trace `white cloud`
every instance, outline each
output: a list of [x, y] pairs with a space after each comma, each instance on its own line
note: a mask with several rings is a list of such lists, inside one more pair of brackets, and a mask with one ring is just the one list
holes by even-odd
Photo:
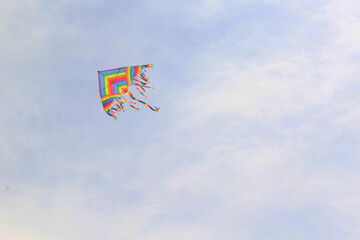
[[[305, 111], [311, 110], [318, 106], [332, 103], [335, 99], [335, 95], [336, 91], [346, 84], [348, 72], [351, 68], [339, 62], [322, 65], [317, 64], [317, 55], [302, 54], [294, 56], [286, 55], [270, 60], [271, 62], [247, 64], [245, 66], [241, 63], [233, 63], [235, 62], [214, 64], [213, 69], [203, 75], [204, 81], [188, 91], [186, 96], [181, 98], [187, 101], [185, 106], [189, 111], [189, 118], [191, 122], [194, 118], [204, 120], [213, 115], [225, 114], [229, 116], [251, 119], [265, 123], [268, 123], [290, 115], [300, 115]], [[222, 71], [217, 71], [220, 67]]]
[[[181, 98], [185, 101], [188, 117], [184, 119], [192, 123], [196, 121], [201, 122], [213, 115], [224, 114], [269, 123], [291, 115], [300, 115], [307, 111], [311, 111], [320, 106], [333, 105], [339, 101], [340, 95], [350, 88], [356, 80], [353, 76], [359, 75], [360, 62], [353, 59], [353, 55], [359, 54], [360, 41], [356, 37], [360, 32], [358, 16], [354, 1], [348, 1], [343, 5], [335, 1], [326, 6], [324, 12], [310, 14], [307, 19], [314, 24], [325, 22], [328, 29], [323, 31], [332, 33], [321, 45], [312, 42], [312, 39], [298, 39], [293, 45], [281, 48], [276, 46], [271, 54], [255, 61], [241, 58], [233, 54], [242, 54], [236, 49], [240, 47], [236, 30], [215, 44], [211, 53], [206, 52], [199, 59], [203, 66], [196, 76], [201, 79], [201, 83], [192, 86]], [[300, 31], [308, 31], [301, 28], [294, 36], [288, 38], [305, 37]], [[184, 108], [183, 102], [179, 108]]]
[[186, 194], [194, 193], [209, 197], [218, 196], [224, 196], [221, 208], [234, 214], [238, 214], [257, 211], [257, 209], [267, 207], [276, 207], [285, 208], [292, 211], [299, 211], [309, 204], [333, 208], [341, 214], [360, 219], [360, 190], [354, 187], [360, 183], [359, 176], [339, 172], [326, 166], [321, 171], [311, 171], [311, 165], [300, 157], [304, 148], [295, 146], [297, 142], [287, 141], [289, 143], [277, 146], [271, 145], [264, 147], [255, 147], [251, 149], [240, 150], [236, 144], [232, 149], [226, 146], [209, 149], [206, 160], [181, 168], [164, 182], [169, 191]]
[[333, 122], [335, 126], [344, 129], [354, 130], [355, 131], [360, 129], [360, 107], [358, 103], [356, 102], [350, 101], [350, 102], [339, 104], [337, 106], [334, 110], [342, 114], [337, 115]]
[[[305, 15], [304, 24], [297, 23], [298, 32], [285, 29], [274, 34], [260, 23], [252, 36], [241, 34], [242, 28], [236, 23], [215, 43], [209, 40], [210, 48], [199, 48], [205, 52], [200, 56], [194, 56], [195, 68], [199, 67], [193, 76], [196, 81], [186, 80], [192, 84], [177, 93], [179, 101], [172, 118], [168, 115], [161, 133], [154, 139], [146, 135], [155, 134], [149, 126], [139, 126], [132, 132], [140, 137], [126, 136], [123, 125], [103, 126], [93, 119], [78, 119], [57, 126], [38, 134], [34, 131], [17, 132], [1, 139], [2, 157], [10, 159], [20, 158], [15, 151], [17, 144], [24, 144], [23, 149], [48, 155], [40, 160], [36, 159], [40, 154], [34, 154], [32, 161], [18, 159], [19, 171], [12, 169], [3, 178], [10, 181], [15, 174], [28, 173], [27, 178], [15, 177], [20, 183], [11, 188], [11, 192], [18, 189], [16, 194], [1, 193], [0, 222], [4, 227], [0, 231], [0, 238], [14, 239], [188, 239], [239, 239], [239, 234], [246, 239], [256, 239], [243, 223], [248, 216], [253, 216], [265, 209], [280, 209], [285, 212], [299, 212], [312, 206], [322, 206], [333, 218], [346, 216], [349, 220], [340, 224], [354, 240], [360, 234], [355, 226], [360, 220], [360, 206], [359, 177], [353, 169], [348, 169], [338, 161], [332, 165], [327, 159], [331, 153], [318, 153], [327, 147], [336, 148], [336, 135], [344, 130], [358, 130], [360, 116], [357, 101], [348, 94], [357, 79], [359, 63], [351, 59], [359, 50], [357, 28], [359, 23], [355, 1], [346, 1], [344, 6], [333, 1], [320, 13]], [[234, 2], [198, 1], [196, 6], [189, 5], [171, 9], [170, 13], [188, 14], [184, 22], [203, 21], [219, 21], [230, 6], [240, 6]], [[27, 40], [36, 45], [55, 32], [39, 22], [35, 35], [15, 42], [20, 48], [11, 50], [15, 52], [31, 49]], [[25, 116], [40, 119], [42, 111], [34, 97], [17, 101], [32, 109]], [[248, 59], [240, 55], [247, 45], [260, 50]], [[261, 1], [294, 8], [301, 6], [301, 0], [287, 4], [283, 1]], [[311, 38], [309, 32], [318, 30], [320, 26], [328, 27], [318, 34], [326, 41], [319, 43], [317, 37]], [[134, 192], [134, 202], [122, 200], [127, 190]], [[1, 128], [6, 129], [12, 122], [10, 118], [1, 117]], [[151, 143], [136, 148], [137, 140], [150, 139]], [[235, 226], [217, 226], [223, 220], [236, 222]], [[3, 99], [10, 99], [13, 93], [3, 90]], [[313, 154], [325, 155], [320, 164]], [[59, 99], [47, 100], [50, 106], [56, 105]], [[284, 47], [275, 42], [282, 38], [286, 39]], [[16, 113], [11, 106], [5, 106], [6, 112]], [[19, 88], [19, 83], [8, 83], [7, 86]], [[49, 135], [56, 140], [53, 144], [47, 143]], [[161, 8], [166, 16], [169, 3]], [[24, 36], [31, 32], [32, 28], [18, 34]], [[106, 137], [115, 135], [120, 132], [119, 139]], [[25, 30], [22, 22], [14, 25]], [[55, 22], [56, 27], [62, 26], [63, 21]], [[79, 126], [85, 120], [88, 128]], [[106, 131], [102, 136], [96, 128]], [[71, 95], [72, 101], [81, 99]], [[311, 239], [311, 230], [305, 233]], [[34, 181], [25, 183], [32, 176]], [[268, 39], [262, 42], [259, 36]], [[294, 123], [286, 118], [295, 118]], [[140, 44], [135, 47], [141, 52]], [[49, 151], [41, 151], [50, 146]], [[41, 182], [48, 178], [49, 182]]]
[[226, 2], [218, 0], [200, 0], [196, 1], [193, 1], [191, 5], [188, 5], [187, 13], [188, 15], [187, 17], [198, 19], [210, 19], [216, 17], [221, 13], [225, 6]]
[[329, 40], [334, 42], [334, 44], [339, 44], [335, 47], [340, 48], [336, 53], [349, 55], [357, 53], [360, 49], [360, 27], [359, 29], [360, 21], [360, 5], [358, 1], [350, 0], [340, 1], [331, 1], [325, 6], [323, 11], [311, 17], [318, 20], [327, 22], [334, 30], [335, 35]]
[[[227, 209], [229, 216], [235, 212], [242, 213], [261, 209], [278, 207], [287, 211], [300, 211], [310, 205], [322, 206], [341, 216], [345, 216], [349, 219], [339, 224], [349, 233], [350, 239], [356, 239], [359, 233], [354, 226], [360, 221], [359, 205], [360, 191], [355, 187], [359, 185], [359, 176], [340, 163], [341, 153], [338, 157], [335, 170], [331, 161], [331, 156], [324, 153], [321, 170], [317, 166], [315, 153], [319, 155], [326, 143], [336, 149], [339, 140], [335, 140], [347, 129], [358, 130], [357, 121], [359, 117], [357, 99], [353, 93], [357, 83], [360, 62], [352, 57], [359, 54], [358, 28], [359, 20], [355, 1], [346, 1], [345, 6], [337, 7], [337, 1], [332, 1], [322, 11], [307, 15], [306, 23], [288, 39], [298, 38], [293, 45], [276, 46], [266, 55], [261, 58], [247, 60], [238, 55], [239, 39], [236, 31], [230, 33], [213, 46], [213, 50], [198, 58], [200, 70], [193, 76], [202, 80], [188, 88], [180, 98], [182, 102], [177, 107], [177, 111], [181, 111], [184, 117], [178, 120], [178, 126], [193, 129], [207, 129], [207, 136], [187, 140], [193, 144], [198, 142], [207, 144], [207, 154], [203, 161], [198, 161], [180, 169], [177, 174], [170, 178], [168, 187], [170, 191], [187, 191], [210, 196], [214, 194], [224, 196], [222, 209]], [[239, 129], [239, 122], [247, 122], [276, 129], [277, 134], [263, 139], [255, 134], [254, 126], [248, 125], [250, 133]], [[307, 29], [311, 24], [326, 27], [321, 35], [325, 40], [320, 43], [306, 34]], [[234, 136], [222, 145], [212, 144], [228, 128], [233, 127]], [[295, 118], [299, 123], [287, 125], [282, 121], [288, 118]], [[348, 161], [355, 161], [357, 153], [353, 153]], [[245, 150], [242, 139], [246, 139], [249, 144]]]

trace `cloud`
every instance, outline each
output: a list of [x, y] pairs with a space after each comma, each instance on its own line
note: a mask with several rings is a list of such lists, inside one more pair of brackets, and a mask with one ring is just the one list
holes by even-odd
[[[234, 54], [239, 46], [238, 31], [234, 30], [214, 45], [212, 53], [206, 52], [198, 59], [204, 66], [196, 75], [202, 80], [188, 89], [182, 98], [186, 102], [179, 107], [187, 106], [189, 116], [188, 121], [206, 119], [211, 115], [218, 114], [223, 114], [261, 121], [276, 121], [283, 117], [291, 115], [300, 115], [317, 107], [336, 104], [356, 78], [352, 77], [358, 75], [358, 61], [354, 61], [353, 56], [358, 54], [357, 46], [358, 42], [348, 34], [352, 33], [354, 38], [357, 30], [348, 28], [358, 22], [354, 17], [345, 17], [339, 22], [339, 15], [330, 9], [337, 9], [332, 2], [322, 14], [318, 13], [309, 16], [309, 22], [305, 26], [311, 23], [315, 26], [320, 23], [320, 19], [327, 24], [328, 32], [336, 33], [321, 43], [315, 42], [307, 36], [306, 29], [301, 29], [294, 33], [289, 32], [284, 35], [290, 40], [295, 37], [300, 37], [294, 42], [279, 48], [275, 41], [266, 46], [267, 50], [274, 45], [274, 49], [255, 61]], [[347, 10], [339, 11], [345, 14]], [[263, 45], [260, 50], [264, 50]]]
[[[146, 2], [127, 3], [92, 2], [87, 5], [65, 1], [56, 6], [42, 5], [38, 2], [24, 2], [24, 6], [6, 6], [10, 12], [1, 16], [8, 20], [23, 15], [20, 19], [3, 22], [1, 29], [9, 35], [2, 40], [12, 57], [0, 59], [10, 67], [4, 72], [8, 79], [1, 91], [2, 113], [0, 124], [2, 130], [0, 182], [11, 186], [11, 191], [1, 191], [0, 223], [4, 223], [0, 238], [13, 239], [190, 239], [265, 239], [324, 239], [339, 239], [340, 235], [356, 240], [360, 233], [356, 228], [360, 218], [358, 184], [358, 117], [357, 78], [359, 71], [357, 34], [358, 18], [354, 0], [339, 5], [334, 1], [314, 5], [308, 1], [262, 1], [255, 4], [248, 1], [198, 1], [194, 3]], [[138, 62], [153, 57], [159, 61], [151, 77], [162, 91], [156, 101], [163, 110], [154, 116], [145, 111], [124, 113], [116, 122], [110, 121], [102, 111], [97, 92], [96, 69], [127, 61]], [[13, 75], [13, 70], [20, 67], [22, 75]], [[16, 89], [20, 97], [13, 98], [14, 93], [7, 89]], [[50, 11], [40, 15], [44, 7]]]

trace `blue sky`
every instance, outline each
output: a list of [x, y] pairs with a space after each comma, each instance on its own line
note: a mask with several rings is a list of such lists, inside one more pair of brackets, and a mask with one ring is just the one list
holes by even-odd
[[[298, 240], [342, 239], [356, 240], [360, 238], [360, 166], [359, 162], [360, 126], [359, 70], [360, 66], [360, 3], [354, 0], [300, 1], [266, 0], [253, 1], [213, 0], [175, 1], [61, 1], [20, 0], [0, 3], [0, 70], [2, 74], [0, 129], [0, 238], [9, 240], [118, 239], [137, 240], [186, 239], [190, 240], [241, 239], [255, 240], [290, 239]], [[103, 111], [98, 91], [97, 71], [111, 68], [151, 63], [156, 67], [148, 73], [155, 90], [149, 93], [150, 103], [161, 108], [158, 114], [143, 107], [140, 111], [129, 109], [114, 120]]]

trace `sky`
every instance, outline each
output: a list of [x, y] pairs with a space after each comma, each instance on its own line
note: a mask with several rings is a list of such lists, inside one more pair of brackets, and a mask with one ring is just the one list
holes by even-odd
[[[0, 239], [13, 240], [168, 240], [240, 240], [356, 240], [360, 239], [360, 81], [360, 2], [356, 0], [293, 0], [219, 0], [147, 1], [83, 0], [75, 1], [16, 0], [0, 2], [0, 82]], [[160, 107], [159, 113], [144, 107], [139, 111], [129, 108], [114, 120], [103, 111], [99, 95], [97, 71], [106, 69], [153, 63], [155, 68], [148, 71], [151, 83], [155, 89], [149, 92], [149, 104]]]

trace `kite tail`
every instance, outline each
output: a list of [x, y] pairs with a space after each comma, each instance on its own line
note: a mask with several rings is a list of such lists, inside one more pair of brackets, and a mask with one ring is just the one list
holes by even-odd
[[146, 90], [141, 86], [140, 87], [144, 92], [146, 95]]
[[[147, 76], [147, 72], [145, 67], [144, 69], [143, 69], [139, 72], [135, 78], [135, 80], [137, 83], [137, 84], [135, 83], [135, 85], [139, 86], [146, 87], [147, 83], [148, 85], [149, 78]], [[153, 68], [153, 65], [152, 64], [148, 64], [147, 67], [149, 67]]]
[[124, 106], [119, 104], [116, 104], [116, 108], [114, 108], [114, 110], [119, 112], [120, 111], [124, 111]]
[[124, 101], [124, 100], [126, 101], [127, 100], [120, 97], [113, 101], [112, 105], [106, 112], [108, 115], [112, 117], [116, 120], [117, 120], [116, 114], [121, 111], [125, 111], [124, 106], [125, 106]]
[[[131, 98], [136, 101], [141, 103], [148, 107], [152, 110], [158, 112], [159, 108], [157, 107], [153, 107], [148, 104], [145, 102], [141, 100], [134, 97], [130, 91], [129, 90], [126, 94]], [[133, 107], [133, 108], [137, 109], [134, 107]]]
[[142, 72], [139, 74], [139, 78], [140, 78], [146, 82], [148, 82], [149, 78], [146, 76], [144, 72]]
[[119, 101], [121, 101], [121, 103], [123, 106], [125, 101], [126, 102], [130, 104], [135, 104], [135, 102], [130, 101], [125, 98], [120, 97], [116, 100]]
[[136, 88], [144, 97], [148, 98], [137, 86]]
[[[149, 83], [149, 79], [146, 74], [147, 72], [145, 68], [141, 70], [134, 79], [134, 84], [141, 95], [142, 95], [147, 98], [148, 98], [146, 94], [147, 94], [145, 88], [151, 89], [155, 89], [153, 87], [146, 85]], [[126, 94], [132, 99], [143, 104], [148, 107], [152, 110], [157, 112], [160, 109], [157, 107], [153, 107], [141, 100], [134, 97], [130, 91], [129, 90]], [[145, 67], [149, 67], [153, 68], [153, 64], [149, 64]], [[133, 106], [132, 107], [136, 109], [138, 109]]]
[[117, 120], [117, 118], [114, 112], [115, 111], [111, 111], [114, 109], [110, 110], [107, 112], [108, 115], [114, 118], [114, 120]]
[[137, 110], [138, 110], [140, 109], [130, 104], [131, 107]]

